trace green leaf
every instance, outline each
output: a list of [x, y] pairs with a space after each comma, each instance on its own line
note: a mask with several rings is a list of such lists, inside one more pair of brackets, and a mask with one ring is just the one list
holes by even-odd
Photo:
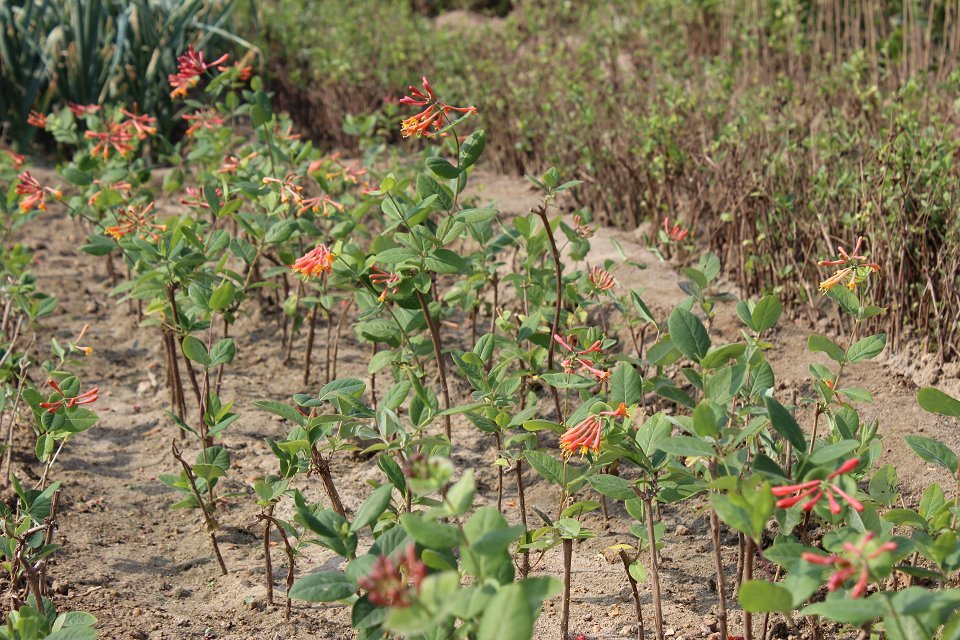
[[426, 159], [426, 166], [438, 176], [445, 179], [455, 179], [460, 175], [461, 171], [444, 158], [437, 156], [432, 156]]
[[677, 307], [670, 315], [668, 319], [668, 328], [673, 344], [682, 354], [695, 361], [700, 362], [703, 357], [707, 355], [711, 344], [709, 336], [704, 326], [696, 316], [687, 310]]
[[905, 441], [914, 451], [918, 455], [926, 461], [943, 467], [955, 474], [957, 473], [958, 463], [957, 455], [947, 447], [941, 443], [933, 439], [917, 435], [905, 436]]
[[605, 496], [618, 500], [626, 500], [638, 497], [633, 488], [633, 483], [623, 478], [608, 474], [599, 474], [590, 477], [589, 482], [593, 489]]
[[775, 398], [768, 396], [764, 396], [764, 402], [773, 428], [789, 442], [793, 445], [795, 451], [802, 451], [806, 450], [806, 442], [803, 432], [793, 416]]
[[193, 336], [189, 335], [183, 339], [182, 345], [182, 349], [185, 356], [192, 361], [197, 363], [206, 368], [210, 366], [211, 361], [205, 345], [202, 341]]
[[793, 610], [793, 598], [789, 590], [780, 585], [760, 580], [749, 580], [742, 584], [738, 593], [738, 599], [744, 610], [754, 613], [773, 612], [788, 612]]
[[537, 472], [540, 475], [545, 479], [556, 484], [563, 485], [563, 463], [548, 455], [539, 451], [531, 450], [525, 452], [526, 459]]
[[232, 282], [225, 280], [213, 292], [210, 298], [209, 303], [210, 309], [214, 311], [220, 311], [225, 309], [233, 303], [236, 289]]
[[235, 356], [236, 350], [235, 341], [231, 338], [225, 338], [217, 342], [212, 348], [209, 355], [210, 360], [208, 366], [212, 367], [224, 364], [228, 364], [232, 362]]
[[461, 145], [458, 160], [459, 167], [461, 171], [473, 165], [480, 156], [485, 146], [486, 138], [485, 131], [481, 129], [473, 132], [467, 138]]
[[400, 523], [403, 528], [418, 544], [431, 549], [451, 549], [460, 545], [462, 540], [459, 529], [451, 525], [427, 520], [417, 514], [405, 513], [400, 518]]
[[669, 454], [682, 457], [699, 457], [710, 458], [716, 455], [716, 451], [708, 444], [704, 441], [698, 438], [687, 436], [675, 436], [663, 439], [656, 443], [657, 449]]
[[817, 334], [811, 334], [808, 339], [808, 349], [812, 352], [823, 352], [834, 361], [839, 363], [845, 361], [846, 354], [842, 348], [827, 337]]
[[780, 301], [776, 296], [771, 294], [763, 297], [757, 304], [753, 311], [751, 317], [752, 323], [752, 328], [759, 334], [771, 328], [776, 324], [780, 317], [782, 312], [782, 307]]
[[839, 592], [830, 593], [824, 601], [807, 606], [800, 612], [804, 615], [817, 615], [842, 624], [860, 625], [884, 615], [884, 607], [882, 597], [872, 597], [853, 600]]
[[886, 343], [886, 334], [877, 334], [863, 339], [850, 346], [847, 350], [846, 355], [846, 361], [851, 364], [865, 361], [876, 357], [883, 349]]
[[923, 387], [917, 393], [917, 402], [925, 411], [951, 417], [960, 417], [960, 401], [933, 387]]
[[357, 590], [357, 583], [341, 572], [323, 572], [306, 576], [295, 583], [291, 588], [289, 594], [290, 598], [310, 602], [331, 602], [347, 598]]
[[390, 505], [393, 486], [392, 484], [384, 484], [373, 491], [362, 504], [350, 526], [350, 531], [354, 533], [375, 522], [379, 517]]
[[821, 465], [834, 461], [857, 449], [860, 445], [859, 441], [851, 440], [843, 440], [836, 443], [828, 444], [817, 447], [808, 459], [812, 464]]
[[487, 606], [480, 623], [477, 633], [477, 640], [528, 640], [533, 636], [535, 619], [534, 614], [524, 596], [522, 583], [514, 583], [501, 588]]
[[642, 396], [642, 380], [640, 376], [633, 365], [626, 362], [620, 362], [614, 370], [610, 380], [610, 402], [615, 405], [623, 403], [629, 406], [639, 403]]

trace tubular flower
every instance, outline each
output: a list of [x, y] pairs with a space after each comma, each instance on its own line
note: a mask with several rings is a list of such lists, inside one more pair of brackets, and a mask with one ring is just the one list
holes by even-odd
[[107, 130], [102, 132], [87, 130], [84, 135], [88, 139], [98, 141], [91, 151], [91, 155], [95, 157], [101, 155], [105, 161], [109, 158], [111, 148], [117, 152], [121, 157], [133, 151], [133, 147], [130, 143], [134, 137], [125, 123], [118, 123], [112, 120], [107, 125]]
[[[203, 209], [209, 209], [210, 205], [206, 198], [205, 194], [199, 189], [194, 187], [186, 187], [185, 190], [187, 197], [179, 199], [180, 204]], [[215, 191], [218, 201], [223, 197], [223, 193], [221, 187], [216, 187]]]
[[[877, 545], [870, 545], [876, 535], [872, 532], [867, 532], [863, 536], [858, 547], [848, 542], [843, 544], [843, 548], [847, 555], [841, 556], [834, 554], [824, 556], [810, 552], [805, 552], [801, 556], [804, 560], [813, 564], [836, 567], [836, 571], [830, 577], [827, 583], [828, 590], [832, 592], [838, 589], [851, 578], [858, 577], [850, 594], [851, 598], [855, 599], [865, 595], [870, 569], [869, 563], [883, 554], [897, 549], [897, 544], [892, 541]], [[868, 554], [867, 550], [868, 545], [873, 547]]]
[[449, 113], [454, 112], [464, 114], [476, 114], [477, 110], [475, 106], [465, 107], [453, 107], [442, 102], [437, 99], [426, 77], [422, 77], [423, 91], [413, 86], [409, 86], [410, 96], [406, 96], [400, 99], [399, 103], [423, 108], [420, 112], [402, 121], [401, 130], [403, 137], [416, 136], [431, 136], [429, 128], [432, 124], [436, 130], [443, 129], [445, 117], [449, 121]]
[[23, 164], [25, 160], [25, 156], [14, 152], [8, 149], [4, 151], [10, 159], [14, 169], [19, 169]]
[[669, 240], [674, 242], [678, 242], [684, 239], [688, 235], [689, 231], [681, 227], [679, 223], [675, 223], [671, 229], [669, 223], [669, 218], [665, 217], [663, 220], [663, 228], [666, 235]]
[[839, 266], [843, 267], [830, 277], [820, 283], [819, 290], [824, 294], [841, 282], [847, 281], [846, 287], [853, 292], [857, 285], [867, 280], [871, 273], [880, 271], [880, 266], [875, 263], [868, 263], [866, 256], [860, 254], [864, 239], [860, 235], [852, 252], [848, 254], [841, 245], [837, 247], [839, 257], [834, 260], [823, 260], [818, 262], [818, 266]]
[[371, 267], [369, 278], [374, 285], [385, 287], [378, 298], [379, 302], [383, 302], [387, 299], [388, 292], [392, 295], [396, 295], [402, 278], [399, 274], [392, 272], [386, 272], [376, 267]]
[[286, 204], [292, 202], [299, 207], [303, 200], [302, 187], [295, 182], [301, 178], [294, 174], [289, 174], [282, 180], [271, 177], [264, 177], [262, 180], [264, 184], [275, 184], [279, 185], [279, 190], [281, 203]]
[[46, 210], [46, 196], [48, 193], [54, 196], [59, 201], [62, 197], [61, 192], [49, 187], [43, 187], [29, 172], [25, 172], [18, 175], [19, 181], [15, 190], [17, 195], [25, 196], [21, 201], [19, 207], [22, 212], [27, 212], [35, 208], [41, 210]]
[[190, 89], [197, 85], [200, 76], [213, 67], [217, 67], [227, 61], [229, 55], [225, 54], [216, 60], [209, 63], [204, 61], [204, 53], [195, 51], [191, 44], [185, 53], [177, 58], [178, 66], [178, 72], [167, 77], [172, 88], [171, 97], [185, 97]]
[[589, 276], [589, 280], [592, 286], [599, 291], [607, 291], [611, 289], [616, 285], [616, 281], [610, 273], [594, 265]]
[[324, 217], [329, 217], [332, 209], [341, 212], [344, 210], [344, 205], [335, 201], [328, 194], [323, 194], [319, 196], [301, 199], [298, 216], [308, 211], [319, 213]]
[[155, 231], [166, 231], [166, 226], [154, 223], [155, 214], [151, 213], [156, 203], [152, 202], [145, 207], [133, 205], [121, 210], [117, 213], [118, 225], [105, 228], [105, 233], [118, 240], [128, 234], [136, 232], [142, 240], [148, 237], [155, 241], [160, 237]]
[[79, 334], [76, 339], [71, 346], [75, 349], [85, 354], [85, 355], [89, 355], [93, 352], [93, 348], [88, 346], [81, 346], [79, 343], [83, 338], [89, 328], [89, 324], [85, 324], [82, 328]]
[[71, 102], [67, 104], [69, 109], [74, 116], [78, 118], [87, 115], [91, 115], [97, 113], [101, 110], [101, 106], [96, 104], [84, 105]]
[[[96, 179], [92, 183], [108, 190], [114, 190], [125, 196], [127, 196], [132, 187], [132, 186], [129, 182], [123, 181], [111, 183]], [[94, 205], [102, 191], [97, 191], [92, 194], [87, 203], [90, 207]]]
[[147, 114], [139, 114], [135, 108], [133, 112], [123, 109], [120, 111], [129, 119], [123, 123], [133, 129], [136, 135], [141, 141], [157, 133], [157, 128], [153, 125], [157, 122], [156, 118], [152, 117]]
[[577, 236], [584, 239], [592, 237], [594, 232], [589, 224], [584, 224], [582, 216], [578, 214], [574, 216], [574, 230]]
[[369, 601], [379, 607], [392, 607], [401, 608], [410, 606], [414, 598], [419, 594], [420, 586], [427, 573], [427, 566], [416, 556], [415, 545], [411, 543], [395, 559], [382, 555], [377, 558], [369, 574], [358, 581], [359, 587], [367, 591]]
[[199, 129], [213, 130], [223, 126], [225, 122], [214, 109], [197, 110], [193, 115], [186, 114], [182, 116], [184, 120], [192, 123], [185, 132], [186, 136], [191, 136]]
[[863, 511], [864, 507], [860, 501], [847, 493], [836, 484], [831, 482], [836, 477], [847, 474], [854, 470], [860, 462], [856, 457], [845, 462], [824, 480], [817, 479], [797, 484], [775, 487], [772, 490], [773, 495], [781, 499], [775, 504], [779, 508], [788, 509], [803, 500], [807, 500], [802, 507], [803, 511], [811, 511], [818, 502], [826, 495], [831, 513], [836, 515], [842, 511], [842, 507], [837, 501], [835, 496], [838, 496], [858, 512]]
[[225, 174], [234, 173], [243, 166], [243, 164], [255, 158], [260, 154], [256, 151], [255, 151], [242, 158], [235, 156], [228, 156], [222, 163], [218, 173]]
[[560, 436], [560, 447], [564, 457], [569, 457], [577, 452], [584, 454], [590, 451], [595, 453], [599, 451], [604, 418], [623, 418], [628, 416], [626, 404], [621, 402], [616, 410], [610, 411], [602, 411], [595, 415], [591, 415], [581, 421]]
[[75, 397], [67, 397], [61, 389], [55, 380], [51, 379], [47, 383], [59, 394], [60, 398], [50, 402], [38, 404], [41, 408], [46, 409], [48, 413], [53, 413], [65, 406], [69, 408], [73, 408], [79, 405], [90, 404], [98, 400], [98, 387], [95, 387], [88, 391]]
[[332, 252], [323, 244], [319, 244], [318, 246], [295, 261], [291, 267], [292, 271], [302, 274], [305, 277], [318, 277], [331, 271], [332, 265], [337, 256]]
[[31, 110], [28, 115], [27, 123], [32, 126], [43, 129], [47, 126], [47, 115], [36, 112], [38, 111]]
[[572, 337], [565, 339], [558, 334], [554, 334], [553, 338], [559, 345], [568, 351], [572, 355], [561, 362], [565, 373], [573, 373], [578, 366], [584, 371], [595, 377], [598, 382], [604, 382], [610, 378], [611, 372], [598, 369], [588, 362], [582, 357], [590, 354], [603, 354], [602, 344], [599, 340], [594, 342], [591, 346], [583, 350], [577, 350], [571, 346]]

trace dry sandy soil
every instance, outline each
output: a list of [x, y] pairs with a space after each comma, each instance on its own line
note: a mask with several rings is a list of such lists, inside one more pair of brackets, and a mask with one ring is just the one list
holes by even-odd
[[[238, 323], [237, 359], [225, 377], [222, 397], [235, 402], [243, 417], [228, 430], [225, 441], [235, 464], [226, 489], [244, 494], [227, 500], [222, 509], [220, 538], [229, 574], [220, 577], [196, 513], [168, 508], [175, 498], [156, 478], [178, 471], [169, 449], [176, 430], [164, 412], [168, 402], [156, 329], [138, 329], [127, 305], [109, 297], [103, 261], [79, 252], [85, 231], [54, 211], [43, 217], [52, 233], [22, 239], [38, 254], [38, 288], [61, 299], [57, 316], [46, 320], [38, 345], [54, 335], [67, 340], [89, 322], [88, 344], [95, 348], [82, 371], [84, 382], [101, 388], [100, 423], [76, 438], [62, 455], [57, 477], [64, 483], [58, 539], [64, 546], [50, 570], [58, 608], [86, 610], [99, 617], [100, 638], [200, 639], [352, 638], [346, 607], [295, 603], [291, 623], [284, 623], [282, 607], [267, 605], [261, 546], [262, 531], [249, 483], [276, 468], [265, 438], [283, 438], [288, 426], [250, 404], [259, 398], [285, 400], [301, 389], [299, 359], [284, 365], [274, 318], [260, 311]], [[959, 392], [956, 366], [941, 372], [933, 357], [900, 352], [851, 370], [849, 382], [874, 391], [877, 402], [863, 409], [867, 418], [879, 417], [887, 461], [897, 465], [908, 504], [936, 475], [902, 443], [903, 434], [922, 432], [960, 449], [957, 427], [921, 411], [913, 399], [918, 385], [936, 382], [947, 391]], [[577, 545], [574, 556], [572, 629], [592, 639], [635, 636], [632, 605], [621, 565], [607, 562], [602, 550], [620, 541], [629, 541], [628, 519], [614, 507], [608, 523], [598, 516], [587, 519], [599, 537]], [[666, 626], [675, 637], [701, 637], [703, 619], [716, 611], [705, 517], [696, 503], [662, 510], [668, 530], [662, 555]], [[591, 263], [619, 258], [613, 236], [629, 257], [647, 268], [624, 267], [615, 273], [621, 287], [636, 287], [661, 319], [683, 297], [676, 268], [645, 251], [640, 233], [600, 229], [592, 242]], [[777, 345], [769, 357], [776, 371], [781, 398], [808, 387], [807, 364], [821, 360], [805, 348], [807, 334], [815, 328], [784, 319], [773, 340]], [[481, 505], [497, 498], [493, 443], [464, 424], [455, 425], [455, 464], [476, 469]], [[480, 174], [474, 180], [479, 201], [494, 203], [507, 213], [525, 213], [538, 199], [525, 180]], [[332, 466], [348, 510], [356, 509], [363, 499], [366, 479], [379, 477], [375, 466], [345, 457]], [[349, 336], [341, 347], [340, 374], [366, 378], [366, 352]], [[317, 546], [298, 562], [298, 575], [338, 566], [331, 553]], [[556, 503], [556, 489], [527, 471], [528, 503]], [[559, 600], [547, 602], [535, 637], [558, 638]], [[730, 339], [737, 337], [732, 304], [725, 304], [711, 330]], [[30, 476], [32, 440], [25, 427], [19, 438], [18, 473]], [[285, 563], [279, 546], [274, 553], [276, 604], [282, 604]], [[536, 570], [560, 575], [559, 548], [540, 561]], [[507, 517], [517, 521], [514, 486], [508, 481], [505, 498]], [[645, 617], [652, 620], [649, 589], [641, 585]], [[325, 500], [315, 480], [304, 489], [313, 500]], [[726, 547], [731, 573], [735, 564], [735, 544]], [[732, 633], [740, 628], [739, 612], [732, 612]]]

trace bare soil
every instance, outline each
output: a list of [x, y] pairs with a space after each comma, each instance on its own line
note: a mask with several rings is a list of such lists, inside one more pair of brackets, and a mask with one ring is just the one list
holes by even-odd
[[[87, 233], [57, 212], [47, 212], [42, 221], [50, 233], [32, 233], [22, 241], [37, 253], [38, 288], [61, 299], [57, 316], [47, 319], [36, 344], [44, 345], [52, 335], [68, 340], [89, 322], [88, 342], [94, 349], [81, 372], [85, 382], [101, 388], [100, 423], [77, 437], [63, 453], [55, 476], [64, 482], [57, 538], [64, 545], [49, 572], [58, 609], [87, 610], [99, 618], [100, 638], [199, 639], [351, 638], [348, 607], [295, 603], [291, 622], [284, 623], [282, 607], [286, 566], [280, 545], [274, 549], [275, 605], [267, 604], [262, 553], [262, 532], [249, 483], [276, 468], [265, 438], [283, 438], [289, 426], [252, 406], [256, 399], [285, 400], [301, 390], [303, 335], [297, 338], [293, 361], [284, 365], [276, 315], [263, 308], [240, 320], [236, 329], [237, 357], [225, 376], [222, 394], [243, 416], [227, 432], [224, 442], [233, 459], [233, 473], [223, 490], [242, 494], [225, 500], [218, 516], [222, 526], [218, 535], [230, 574], [220, 576], [197, 512], [168, 509], [175, 497], [157, 479], [159, 475], [179, 472], [169, 450], [177, 429], [165, 414], [168, 402], [157, 328], [138, 328], [129, 306], [110, 297], [104, 262], [78, 251]], [[956, 366], [938, 367], [935, 355], [903, 351], [851, 369], [848, 382], [875, 392], [876, 402], [862, 410], [867, 419], [878, 417], [885, 444], [884, 460], [898, 467], [905, 501], [909, 504], [928, 483], [942, 477], [906, 448], [901, 436], [921, 432], [960, 449], [960, 430], [920, 410], [914, 399], [918, 385], [936, 382], [948, 392], [960, 392]], [[621, 564], [608, 561], [603, 549], [619, 542], [630, 542], [629, 518], [612, 504], [609, 522], [594, 513], [586, 522], [599, 535], [574, 547], [571, 629], [589, 639], [635, 637], [633, 606]], [[667, 529], [662, 566], [666, 626], [675, 638], [704, 637], [703, 617], [716, 614], [714, 574], [702, 502], [662, 509]], [[683, 297], [677, 268], [646, 251], [642, 234], [600, 228], [592, 241], [591, 264], [622, 260], [614, 239], [630, 259], [645, 265], [644, 270], [626, 266], [614, 272], [620, 287], [636, 287], [660, 319]], [[772, 339], [777, 345], [769, 356], [778, 378], [777, 394], [788, 400], [793, 389], [802, 393], [809, 383], [808, 363], [822, 361], [806, 349], [806, 335], [819, 328], [784, 319]], [[477, 471], [479, 505], [497, 501], [493, 441], [464, 423], [454, 425], [455, 465]], [[480, 173], [473, 180], [481, 185], [472, 192], [482, 203], [493, 202], [508, 214], [526, 213], [538, 198], [524, 180]], [[380, 478], [375, 465], [346, 456], [333, 462], [333, 472], [348, 510], [356, 510], [367, 491], [366, 480]], [[367, 351], [348, 333], [341, 344], [338, 375], [366, 379]], [[339, 566], [333, 554], [316, 546], [298, 561], [297, 576]], [[557, 490], [527, 470], [528, 504], [557, 504]], [[20, 426], [16, 473], [31, 478], [33, 440], [28, 426]], [[558, 638], [559, 598], [546, 603], [536, 634], [537, 639]], [[711, 330], [717, 338], [736, 340], [738, 333], [732, 304], [723, 304]], [[536, 572], [562, 573], [559, 547], [537, 563]], [[505, 512], [510, 521], [518, 521], [513, 479], [506, 483]], [[728, 579], [731, 583], [736, 555], [735, 535], [727, 534]], [[648, 586], [640, 585], [649, 637], [653, 614]], [[326, 501], [316, 480], [303, 488], [312, 500]], [[731, 611], [731, 633], [740, 633], [740, 613]]]

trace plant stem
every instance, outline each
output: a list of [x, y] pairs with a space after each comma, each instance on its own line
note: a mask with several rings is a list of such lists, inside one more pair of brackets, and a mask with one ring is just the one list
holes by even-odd
[[[417, 296], [431, 335], [439, 372], [441, 387], [445, 410], [450, 408], [450, 401], [440, 334], [436, 325], [430, 313], [428, 303], [423, 293], [416, 289]], [[447, 439], [451, 441], [451, 419], [450, 415], [444, 415], [444, 428]]]
[[283, 543], [286, 556], [287, 556], [288, 568], [286, 579], [285, 619], [285, 621], [289, 621], [291, 613], [292, 604], [290, 595], [290, 591], [293, 585], [295, 576], [295, 557], [286, 532], [277, 519], [271, 515], [265, 517], [273, 523], [281, 537]]
[[644, 628], [641, 604], [636, 580], [632, 576], [629, 569], [631, 563], [628, 556], [624, 550], [620, 550], [619, 555], [624, 567], [627, 578], [631, 588], [637, 619], [638, 628], [637, 635], [637, 640], [643, 640], [644, 636]]
[[563, 591], [561, 621], [561, 640], [568, 640], [569, 630], [570, 585], [571, 577], [572, 547], [572, 539], [566, 538], [562, 540], [563, 560]]
[[264, 520], [265, 526], [263, 537], [264, 556], [265, 574], [267, 582], [267, 605], [273, 605], [273, 573], [271, 552], [270, 545], [270, 531], [272, 524], [272, 520], [271, 516], [276, 504], [270, 504], [265, 513], [260, 515], [260, 518]]
[[725, 584], [723, 565], [720, 542], [720, 527], [718, 517], [715, 510], [711, 508], [710, 513], [710, 521], [711, 533], [714, 551], [714, 557], [716, 569], [717, 590], [718, 596], [718, 618], [721, 636], [721, 640], [728, 640], [727, 621], [727, 614]]
[[340, 516], [346, 518], [346, 512], [333, 480], [328, 460], [324, 459], [319, 452], [314, 451], [314, 462], [328, 497], [330, 499], [332, 507]]
[[[548, 349], [548, 369], [553, 371], [555, 360], [555, 342], [554, 335], [558, 333], [562, 303], [562, 269], [559, 251], [552, 230], [551, 226], [546, 214], [546, 204], [541, 204], [533, 212], [537, 214], [543, 222], [550, 245], [556, 273], [555, 299], [555, 307]], [[552, 394], [554, 401], [558, 422], [563, 422], [563, 414], [557, 388], [551, 385]]]
[[651, 571], [651, 587], [655, 618], [655, 634], [656, 640], [663, 640], [663, 620], [656, 543], [656, 539], [654, 526], [652, 496], [648, 490], [641, 495], [645, 508], [646, 520]]
[[203, 404], [203, 400], [199, 384], [192, 366], [189, 360], [183, 352], [182, 344], [185, 336], [183, 334], [180, 325], [179, 314], [175, 298], [176, 298], [173, 287], [166, 287], [167, 297], [170, 304], [173, 318], [173, 326], [177, 333], [177, 342], [180, 346], [180, 351], [183, 356], [185, 367], [188, 373], [191, 385], [195, 395], [198, 406]]
[[[754, 541], [749, 537], [746, 538], [746, 548], [744, 565], [743, 580], [748, 581], [752, 579], [755, 547]], [[744, 640], [753, 640], [752, 612], [744, 610], [743, 616], [744, 622]]]
[[[528, 527], [522, 471], [522, 459], [518, 459], [515, 466], [520, 514], [520, 518], [524, 528], [524, 540], [528, 531]], [[522, 551], [521, 572], [522, 578], [526, 578], [530, 570], [529, 551]]]
[[227, 575], [228, 572], [220, 551], [216, 537], [215, 532], [218, 527], [218, 523], [210, 514], [204, 501], [197, 488], [195, 477], [190, 466], [182, 456], [181, 452], [174, 441], [172, 444], [172, 452], [175, 458], [181, 465], [186, 475], [191, 488], [198, 503], [201, 509], [211, 541], [215, 555], [221, 570], [222, 575]]

